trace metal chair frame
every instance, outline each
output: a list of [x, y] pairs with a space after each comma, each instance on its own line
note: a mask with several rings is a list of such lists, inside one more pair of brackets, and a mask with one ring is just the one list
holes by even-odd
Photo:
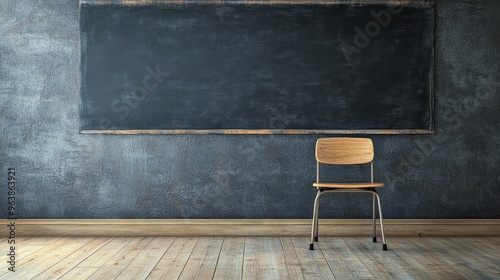
[[[319, 204], [321, 195], [328, 193], [350, 192], [355, 193], [371, 193], [373, 197], [372, 209], [373, 215], [373, 242], [377, 242], [376, 215], [376, 201], [378, 206], [380, 225], [383, 244], [383, 250], [386, 251], [388, 250], [385, 237], [383, 223], [383, 217], [381, 204], [380, 197], [375, 188], [317, 188], [318, 190], [315, 198], [314, 205], [312, 228], [311, 233], [310, 250], [314, 250], [314, 242], [318, 241], [319, 210]], [[320, 163], [317, 158], [317, 177], [316, 182], [319, 183], [320, 181]], [[373, 158], [370, 163], [371, 167], [371, 183], [374, 183]]]

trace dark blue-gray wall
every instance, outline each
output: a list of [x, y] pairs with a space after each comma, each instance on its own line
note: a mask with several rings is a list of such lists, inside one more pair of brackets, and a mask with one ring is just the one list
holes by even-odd
[[[7, 217], [7, 168], [16, 168], [18, 218], [310, 218], [315, 191], [310, 185], [315, 179], [314, 146], [316, 135], [79, 135], [79, 18], [77, 1], [1, 1], [0, 6], [0, 167], [0, 204], [2, 216]], [[478, 0], [436, 0], [435, 96], [437, 133], [433, 135], [371, 135], [376, 149], [376, 177], [388, 185], [381, 193], [386, 218], [500, 218], [500, 98], [499, 94], [500, 44], [500, 1]], [[333, 218], [369, 218], [371, 200], [354, 194], [343, 194], [324, 200], [323, 216]], [[350, 175], [362, 179], [342, 170], [342, 180]]]

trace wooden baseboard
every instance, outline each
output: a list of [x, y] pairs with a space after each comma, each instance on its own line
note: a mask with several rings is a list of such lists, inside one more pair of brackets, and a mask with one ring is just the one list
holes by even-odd
[[[246, 219], [100, 219], [27, 219], [9, 220], [3, 219], [0, 229], [2, 236], [9, 236], [9, 222], [15, 222], [15, 236], [306, 236], [310, 235], [311, 220], [305, 219], [262, 219], [258, 220]], [[384, 224], [386, 236], [500, 236], [500, 219], [385, 219]], [[371, 219], [321, 219], [319, 231], [320, 236], [371, 236]]]

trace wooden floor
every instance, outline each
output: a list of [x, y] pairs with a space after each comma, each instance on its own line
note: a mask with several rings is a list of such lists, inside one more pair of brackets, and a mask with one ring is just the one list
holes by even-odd
[[7, 240], [3, 239], [4, 249], [2, 261], [0, 265], [0, 279], [210, 279], [477, 279], [500, 279], [500, 237], [474, 238], [393, 237], [388, 239], [389, 251], [382, 251], [382, 243], [372, 243], [370, 238], [354, 238], [328, 237], [321, 238], [314, 251], [308, 251], [309, 242], [307, 237], [177, 237], [150, 237], [80, 238], [72, 237], [50, 238], [16, 238], [16, 272], [9, 272], [6, 257], [8, 245]]

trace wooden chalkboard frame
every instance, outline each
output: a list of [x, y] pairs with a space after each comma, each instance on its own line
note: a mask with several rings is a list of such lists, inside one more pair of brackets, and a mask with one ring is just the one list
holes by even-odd
[[[317, 129], [84, 129], [80, 128], [80, 133], [85, 134], [112, 134], [123, 135], [146, 134], [434, 134], [434, 67], [435, 31], [435, 18], [433, 18], [432, 50], [432, 54], [430, 58], [431, 63], [429, 89], [429, 127], [425, 129]], [[80, 0], [80, 7], [83, 5], [126, 5], [124, 6], [159, 4], [169, 4], [182, 5], [195, 3], [206, 4], [222, 4], [226, 3], [250, 5], [284, 5], [291, 4], [295, 5], [299, 4], [332, 5], [344, 4], [355, 5], [375, 4], [394, 5], [417, 5], [431, 6], [434, 11], [434, 0], [336, 0], [332, 1], [310, 0], [272, 0], [268, 1], [248, 0], [232, 0], [228, 1], [220, 0], [117, 0]], [[435, 17], [435, 10], [432, 15]]]

